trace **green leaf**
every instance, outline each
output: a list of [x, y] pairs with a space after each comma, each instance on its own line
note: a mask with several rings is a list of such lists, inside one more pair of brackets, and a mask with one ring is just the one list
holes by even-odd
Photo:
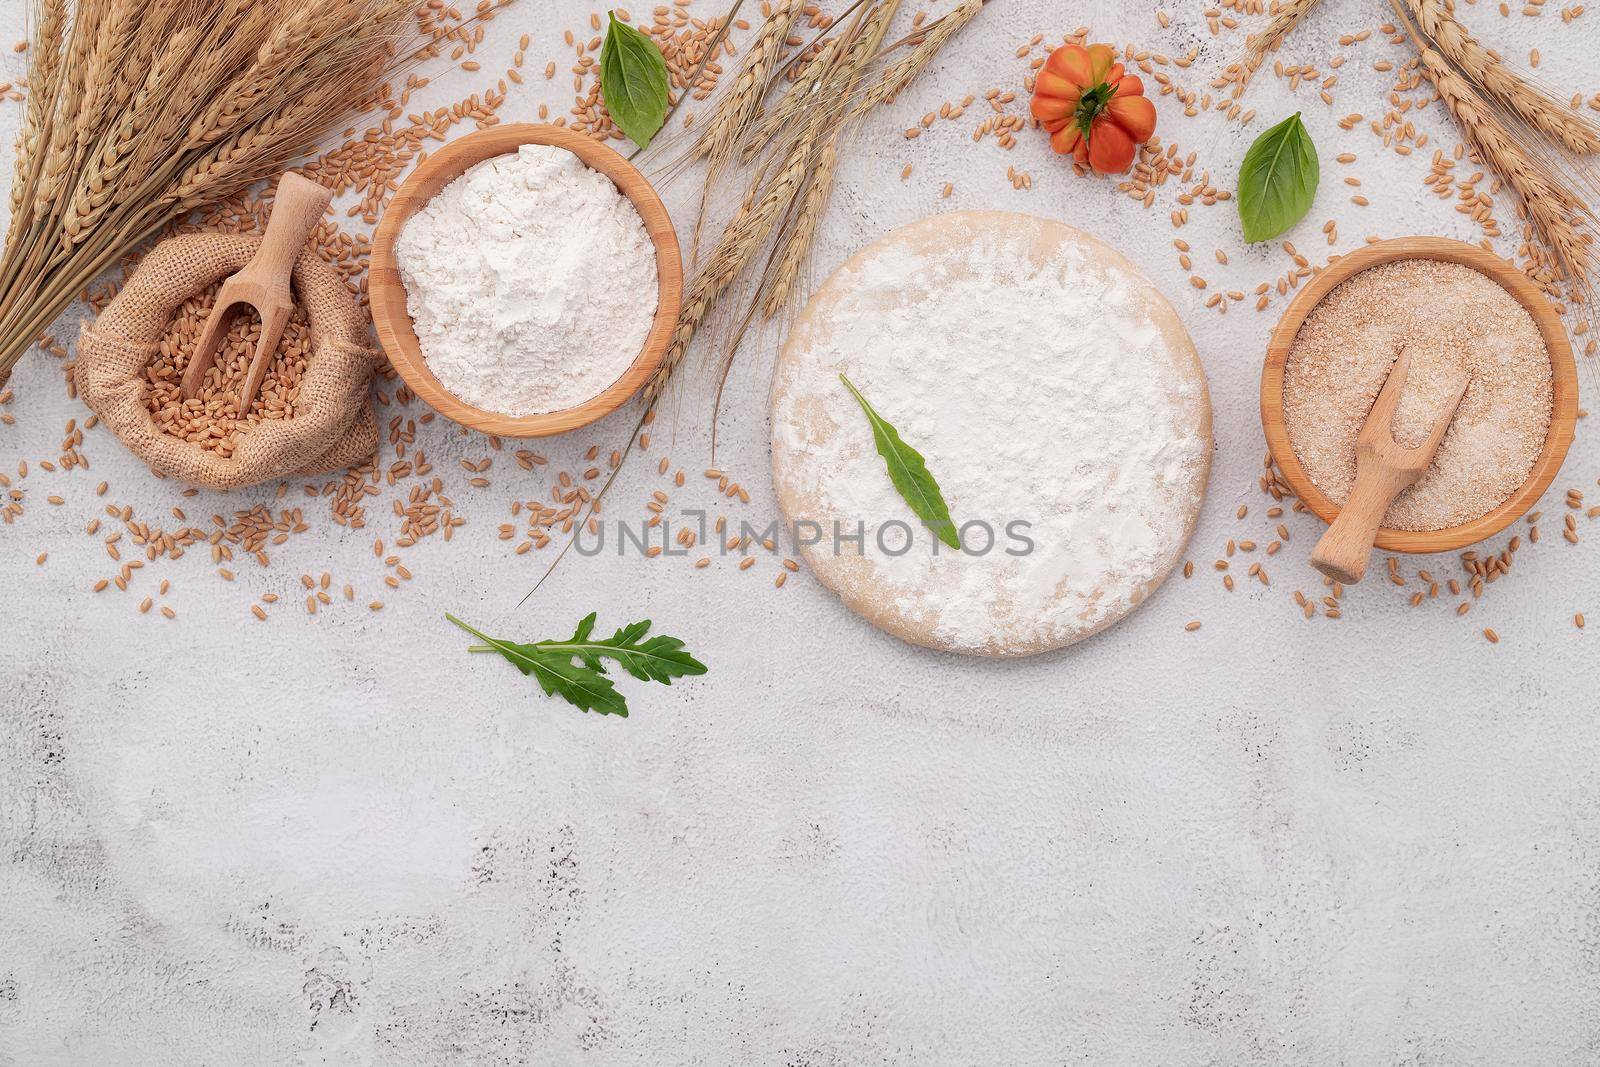
[[489, 637], [447, 612], [447, 619], [485, 642], [485, 646], [474, 646], [474, 650], [495, 651], [525, 674], [533, 676], [547, 695], [560, 697], [581, 710], [627, 717], [628, 709], [624, 698], [605, 675], [587, 665], [574, 663], [572, 656], [547, 652], [536, 645], [521, 644]]
[[1300, 220], [1311, 208], [1318, 185], [1320, 172], [1316, 149], [1298, 113], [1262, 133], [1250, 147], [1241, 166], [1237, 199], [1244, 237], [1247, 242], [1265, 241], [1280, 235]]
[[642, 681], [654, 681], [670, 685], [672, 678], [706, 673], [706, 667], [685, 650], [684, 641], [662, 634], [642, 641], [652, 625], [648, 619], [620, 628], [609, 640], [590, 639], [595, 617], [593, 613], [582, 621], [573, 637], [565, 642], [545, 641], [536, 645], [540, 650], [572, 655], [596, 671], [603, 671], [602, 658], [614, 659], [628, 674]]
[[646, 638], [652, 622], [645, 620], [624, 626], [608, 639], [592, 638], [597, 614], [591, 613], [579, 622], [571, 638], [563, 641], [550, 640], [524, 644], [490, 638], [448, 613], [446, 618], [486, 643], [469, 647], [470, 652], [496, 652], [539, 682], [546, 695], [560, 696], [581, 710], [628, 716], [626, 701], [605, 673], [604, 659], [614, 660], [630, 675], [642, 681], [654, 681], [670, 685], [672, 678], [705, 674], [707, 668], [686, 651], [683, 641], [663, 634]]
[[942, 543], [959, 550], [961, 545], [947, 506], [937, 481], [928, 470], [923, 455], [903, 441], [895, 427], [881, 417], [845, 375], [840, 374], [840, 380], [854, 397], [866, 415], [872, 430], [877, 451], [885, 460], [892, 483], [918, 518], [928, 525]]
[[613, 11], [609, 16], [609, 28], [601, 50], [600, 75], [602, 94], [607, 110], [620, 129], [643, 150], [664, 124], [669, 100], [669, 77], [667, 65], [657, 45], [648, 35], [617, 19]]
[[547, 653], [534, 646], [520, 646], [524, 653], [531, 652], [533, 674], [539, 680], [547, 695], [558, 695], [581, 710], [627, 717], [628, 709], [625, 699], [604, 674], [585, 665], [573, 663], [570, 657]]

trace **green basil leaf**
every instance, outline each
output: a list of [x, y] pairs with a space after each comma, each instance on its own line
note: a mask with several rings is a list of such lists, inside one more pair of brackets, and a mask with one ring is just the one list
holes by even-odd
[[669, 77], [667, 65], [656, 43], [647, 35], [618, 19], [611, 12], [608, 30], [601, 52], [600, 75], [602, 94], [607, 111], [620, 129], [643, 150], [664, 124], [669, 101]]
[[1319, 181], [1320, 171], [1316, 149], [1298, 113], [1262, 133], [1250, 147], [1241, 166], [1237, 199], [1245, 240], [1252, 243], [1271, 239], [1285, 232], [1301, 219], [1311, 208]]
[[938, 483], [928, 470], [923, 455], [903, 441], [895, 427], [882, 418], [847, 377], [840, 373], [840, 380], [854, 397], [868, 418], [877, 450], [886, 463], [892, 483], [916, 516], [932, 530], [941, 542], [954, 549], [961, 549], [960, 541]]

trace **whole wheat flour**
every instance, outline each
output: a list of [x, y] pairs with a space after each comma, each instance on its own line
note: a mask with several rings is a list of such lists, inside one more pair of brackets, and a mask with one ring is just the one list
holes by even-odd
[[658, 305], [654, 249], [637, 210], [613, 183], [562, 148], [526, 144], [515, 153], [481, 162], [450, 183], [405, 224], [395, 249], [415, 330], [430, 369], [449, 392], [480, 409], [516, 416], [563, 410], [592, 399], [617, 380], [641, 352]]
[[1384, 517], [1385, 527], [1416, 531], [1444, 530], [1483, 516], [1510, 497], [1524, 483], [1545, 442], [1552, 411], [1552, 370], [1548, 351], [1530, 313], [1498, 283], [1465, 265], [1415, 258], [1369, 268], [1341, 283], [1317, 304], [1299, 330], [1284, 369], [1284, 417], [1291, 445], [1313, 483], [1338, 505], [1347, 499], [1356, 475], [1356, 438], [1400, 350], [1410, 350], [1410, 373], [1391, 427], [1397, 442], [1410, 448], [1421, 443], [1465, 375], [1471, 383], [1429, 469], [1414, 485], [1399, 494]]

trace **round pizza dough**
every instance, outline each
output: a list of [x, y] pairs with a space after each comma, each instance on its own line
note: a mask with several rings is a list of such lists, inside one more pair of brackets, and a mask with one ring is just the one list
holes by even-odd
[[[855, 613], [904, 640], [946, 651], [997, 657], [1027, 656], [1071, 644], [1114, 624], [1138, 606], [1176, 566], [1195, 527], [1208, 479], [1212, 449], [1211, 410], [1203, 366], [1174, 309], [1125, 257], [1100, 240], [1056, 221], [1003, 212], [960, 212], [935, 216], [892, 232], [848, 261], [815, 294], [792, 329], [776, 364], [771, 402], [774, 479], [781, 510], [810, 567]], [[927, 464], [962, 535], [960, 553], [939, 543], [894, 487], [865, 413], [841, 381], [842, 373]]]

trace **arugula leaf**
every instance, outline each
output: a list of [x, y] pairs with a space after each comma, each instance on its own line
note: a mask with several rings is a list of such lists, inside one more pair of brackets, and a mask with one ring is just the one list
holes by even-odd
[[601, 50], [600, 71], [601, 88], [606, 109], [621, 130], [642, 149], [646, 148], [664, 123], [669, 100], [669, 72], [660, 49], [649, 36], [619, 20], [613, 11], [609, 16], [609, 28]]
[[1319, 162], [1315, 146], [1298, 113], [1262, 133], [1248, 150], [1241, 166], [1237, 200], [1245, 240], [1252, 243], [1277, 237], [1297, 223], [1311, 208], [1320, 178]]
[[566, 642], [542, 642], [540, 648], [551, 651], [570, 652], [595, 669], [602, 670], [601, 657], [611, 657], [630, 675], [642, 681], [655, 681], [670, 685], [672, 678], [703, 674], [707, 669], [684, 649], [684, 641], [665, 635], [657, 635], [641, 642], [651, 625], [649, 620], [634, 623], [620, 629], [608, 640], [589, 640], [596, 615], [592, 613], [580, 623], [573, 638]]
[[626, 700], [606, 675], [603, 660], [609, 657], [635, 678], [670, 685], [673, 678], [707, 673], [707, 668], [686, 651], [683, 641], [663, 634], [645, 639], [651, 625], [649, 619], [620, 628], [610, 639], [595, 639], [591, 637], [597, 614], [591, 613], [579, 622], [572, 637], [564, 641], [549, 640], [526, 644], [491, 638], [447, 612], [446, 618], [486, 643], [468, 647], [471, 652], [495, 652], [538, 681], [546, 695], [559, 696], [581, 710], [628, 716]]
[[891, 481], [913, 511], [935, 534], [940, 541], [951, 548], [959, 550], [961, 545], [947, 506], [937, 481], [928, 470], [923, 455], [903, 441], [895, 427], [881, 417], [846, 376], [840, 373], [840, 380], [854, 397], [868, 418], [877, 450], [886, 462]]

